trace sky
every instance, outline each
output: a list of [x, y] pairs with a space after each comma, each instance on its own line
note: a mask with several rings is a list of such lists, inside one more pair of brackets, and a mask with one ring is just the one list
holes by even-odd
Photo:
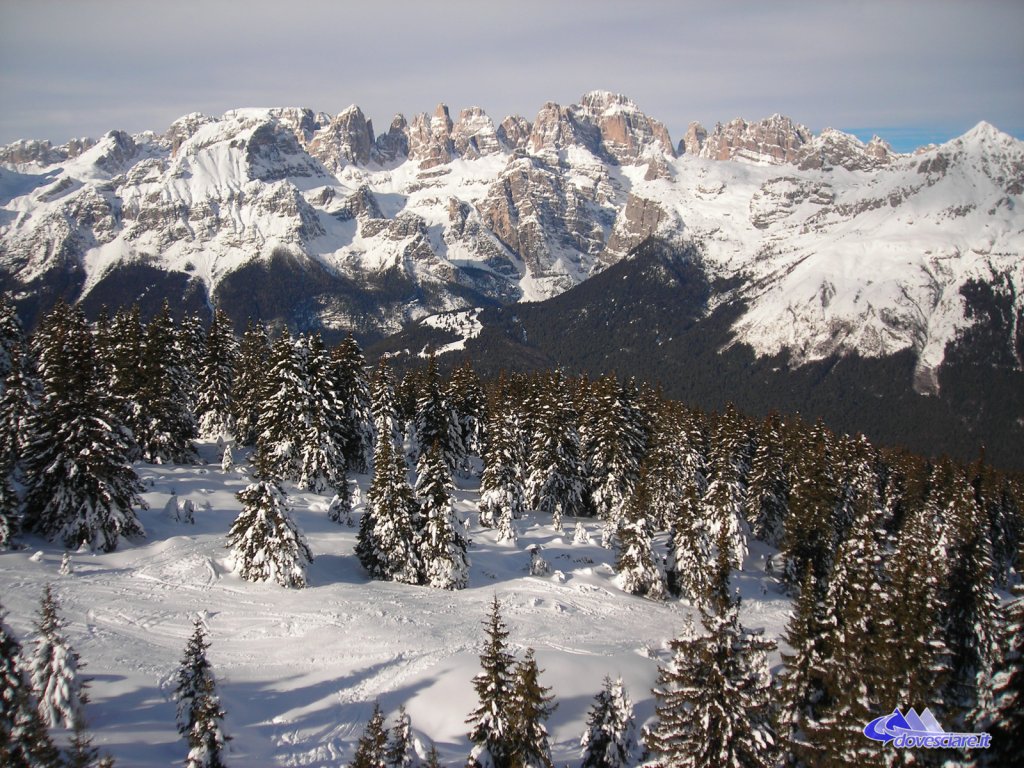
[[0, 0], [0, 145], [25, 137], [55, 142], [117, 130], [163, 132], [176, 118], [195, 111], [215, 116], [236, 107], [298, 106], [334, 114], [356, 103], [382, 133], [397, 112], [410, 117], [447, 103], [454, 117], [463, 107], [480, 106], [497, 122], [512, 113], [532, 120], [545, 101], [571, 105], [591, 89], [624, 93], [667, 127], [676, 143], [695, 119], [709, 128], [738, 116], [752, 121], [780, 112], [816, 131], [832, 126], [867, 139], [877, 133], [901, 151], [959, 136], [983, 119], [1016, 137], [1024, 137], [1024, 6], [1020, 0], [840, 2], [637, 0], [516, 0], [500, 3], [483, 0], [386, 0], [380, 3], [342, 0]]

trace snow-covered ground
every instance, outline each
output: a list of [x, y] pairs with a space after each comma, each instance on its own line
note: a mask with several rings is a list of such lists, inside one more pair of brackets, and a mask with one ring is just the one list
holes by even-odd
[[[209, 653], [227, 715], [224, 726], [231, 736], [230, 765], [347, 765], [376, 699], [390, 716], [403, 702], [424, 745], [434, 739], [445, 764], [463, 764], [469, 749], [464, 719], [477, 703], [470, 681], [478, 670], [483, 621], [493, 596], [499, 597], [516, 651], [532, 646], [559, 705], [549, 723], [555, 763], [577, 765], [585, 718], [605, 675], [622, 676], [635, 705], [639, 725], [653, 716], [655, 703], [650, 691], [668, 642], [696, 611], [678, 601], [654, 602], [624, 594], [613, 583], [614, 554], [601, 548], [597, 521], [586, 521], [595, 544], [572, 544], [572, 519], [561, 536], [542, 518], [520, 519], [518, 544], [497, 544], [494, 531], [476, 527], [477, 487], [462, 483], [456, 508], [471, 520], [472, 564], [470, 587], [457, 593], [368, 580], [353, 553], [357, 529], [327, 519], [329, 497], [287, 489], [293, 513], [315, 556], [306, 590], [243, 581], [227, 568], [226, 532], [241, 507], [233, 495], [250, 481], [244, 463], [227, 474], [220, 469], [216, 445], [203, 444], [200, 452], [209, 465], [139, 465], [150, 509], [139, 513], [147, 536], [110, 554], [72, 553], [73, 574], [59, 575], [63, 549], [36, 537], [23, 538], [26, 549], [0, 553], [0, 592], [9, 624], [26, 645], [45, 584], [52, 584], [59, 598], [67, 634], [92, 680], [87, 711], [96, 745], [128, 767], [179, 765], [188, 749], [175, 730], [174, 677], [195, 617], [202, 617], [211, 643]], [[767, 549], [754, 542], [744, 570], [733, 578], [743, 597], [742, 621], [777, 638], [784, 629], [790, 604], [763, 570]], [[173, 520], [164, 510], [171, 493], [197, 507], [194, 526]], [[530, 577], [528, 546], [540, 544], [553, 575]], [[356, 477], [364, 498], [370, 477]]]

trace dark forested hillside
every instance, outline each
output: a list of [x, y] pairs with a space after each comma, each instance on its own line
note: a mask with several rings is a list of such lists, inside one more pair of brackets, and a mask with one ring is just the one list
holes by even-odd
[[[730, 327], [745, 309], [739, 302], [725, 303], [708, 312], [709, 299], [734, 287], [709, 280], [697, 250], [678, 249], [658, 240], [648, 240], [626, 259], [568, 292], [547, 301], [485, 311], [480, 316], [485, 329], [462, 350], [442, 357], [442, 365], [455, 366], [469, 358], [482, 375], [495, 375], [502, 370], [535, 370], [559, 366], [570, 372], [594, 376], [613, 371], [661, 386], [667, 395], [704, 409], [722, 409], [728, 401], [754, 417], [776, 410], [800, 414], [809, 420], [823, 419], [834, 430], [851, 433], [862, 432], [875, 441], [935, 456], [945, 453], [964, 460], [975, 459], [983, 448], [989, 461], [1008, 468], [1024, 468], [1018, 447], [1024, 443], [1024, 373], [1014, 363], [1019, 357], [1021, 322], [1014, 322], [1012, 304], [987, 286], [977, 286], [965, 299], [981, 320], [947, 351], [946, 363], [938, 370], [939, 395], [922, 395], [914, 389], [916, 357], [910, 349], [889, 357], [838, 356], [799, 366], [791, 365], [787, 354], [758, 358], [747, 345], [733, 343]], [[435, 329], [416, 326], [370, 349], [370, 357], [443, 345], [455, 337]]]

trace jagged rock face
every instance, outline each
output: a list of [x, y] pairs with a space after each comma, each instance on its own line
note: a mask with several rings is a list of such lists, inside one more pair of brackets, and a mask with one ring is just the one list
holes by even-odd
[[694, 121], [689, 124], [687, 131], [683, 139], [681, 139], [678, 150], [679, 155], [688, 154], [695, 156], [699, 156], [708, 135], [706, 129], [698, 122]]
[[451, 131], [452, 144], [455, 155], [467, 159], [475, 159], [482, 156], [495, 154], [500, 152], [501, 148], [496, 130], [492, 121], [480, 107], [471, 107], [461, 111], [458, 120], [454, 125]]
[[326, 168], [336, 171], [349, 164], [364, 165], [370, 162], [374, 141], [372, 125], [365, 117], [360, 108], [353, 105], [338, 115], [323, 129], [310, 136], [307, 147], [309, 154], [321, 161]]
[[542, 107], [533, 123], [528, 146], [529, 151], [535, 154], [546, 152], [558, 152], [573, 146], [585, 148], [596, 155], [600, 152], [600, 133], [596, 126], [578, 120], [576, 110], [564, 108], [554, 102], [548, 102]]
[[446, 105], [439, 104], [433, 116], [429, 116], [424, 113], [417, 115], [409, 127], [408, 138], [408, 157], [419, 162], [420, 167], [425, 170], [448, 163], [454, 156], [454, 144], [452, 140], [453, 124]]
[[677, 227], [678, 223], [658, 202], [630, 194], [624, 207], [620, 213], [608, 242], [603, 260], [610, 263], [616, 261], [650, 237], [660, 234], [662, 228], [671, 229], [676, 227], [664, 227], [670, 220]]
[[54, 147], [48, 140], [21, 140], [4, 147], [0, 147], [0, 164], [9, 165], [31, 164], [46, 165], [51, 165], [75, 158], [94, 145], [96, 141], [89, 138], [73, 139], [62, 146]]
[[890, 164], [893, 159], [892, 149], [887, 143], [875, 136], [867, 146], [853, 136], [833, 129], [827, 129], [801, 148], [794, 162], [800, 169], [826, 169], [841, 167], [850, 170], [873, 170]]
[[525, 151], [529, 142], [532, 131], [532, 126], [526, 119], [519, 116], [509, 116], [504, 119], [497, 130], [497, 136], [500, 142], [511, 151]]
[[585, 95], [575, 112], [578, 119], [596, 126], [599, 132], [603, 152], [620, 164], [634, 163], [647, 155], [675, 157], [675, 153], [668, 131], [662, 123], [646, 116], [631, 100], [619, 94], [596, 91]]
[[786, 117], [776, 115], [756, 123], [750, 123], [738, 118], [724, 125], [719, 123], [706, 138], [700, 151], [700, 156], [717, 160], [727, 160], [736, 158], [769, 163], [791, 163], [796, 160], [802, 147], [812, 138], [810, 130]]
[[394, 117], [387, 133], [381, 135], [377, 137], [374, 148], [374, 159], [383, 164], [391, 163], [409, 156], [409, 127], [404, 116], [400, 114]]
[[[356, 106], [333, 117], [300, 109], [236, 110], [216, 119], [193, 114], [176, 121], [162, 136], [111, 133], [81, 150], [21, 142], [0, 152], [0, 281], [30, 314], [56, 296], [91, 303], [186, 291], [189, 307], [228, 301], [242, 315], [272, 306], [276, 319], [337, 333], [385, 334], [428, 312], [553, 297], [613, 264], [652, 234], [699, 250], [704, 267], [731, 291], [715, 301], [742, 301], [745, 313], [735, 324], [735, 338], [767, 356], [788, 349], [796, 362], [849, 351], [881, 355], [912, 347], [926, 371], [936, 368], [951, 337], [972, 321], [958, 296], [964, 280], [1006, 273], [1018, 309], [1024, 302], [1024, 274], [1020, 265], [1024, 153], [1019, 142], [987, 126], [914, 156], [895, 155], [880, 139], [867, 144], [834, 130], [814, 137], [785, 117], [718, 127], [709, 135], [692, 123], [677, 157], [663, 127], [622, 96], [594, 91], [574, 106], [544, 105], [533, 123], [511, 116], [496, 127], [480, 108], [465, 108], [453, 122], [445, 106], [408, 124], [400, 114], [380, 137]], [[120, 292], [113, 276], [135, 275]], [[721, 155], [744, 163], [708, 161]], [[314, 298], [298, 295], [308, 283]]]

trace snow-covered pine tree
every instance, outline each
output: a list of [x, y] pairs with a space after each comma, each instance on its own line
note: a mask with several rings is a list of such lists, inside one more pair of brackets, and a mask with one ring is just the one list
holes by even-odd
[[730, 404], [717, 421], [709, 450], [708, 485], [703, 500], [704, 510], [703, 515], [709, 524], [710, 534], [717, 544], [726, 544], [729, 564], [735, 569], [741, 568], [747, 551], [746, 526], [743, 517], [743, 501], [745, 490], [745, 480], [749, 472], [746, 447], [749, 441], [744, 430], [744, 424]]
[[351, 489], [346, 479], [337, 490], [328, 507], [327, 514], [328, 518], [334, 522], [341, 523], [350, 527], [354, 525], [352, 518], [352, 514], [353, 502]]
[[893, 659], [891, 628], [885, 599], [878, 588], [883, 578], [879, 524], [882, 513], [875, 499], [857, 511], [850, 533], [840, 547], [825, 597], [821, 666], [824, 683], [824, 696], [818, 706], [818, 720], [804, 724], [807, 740], [815, 752], [839, 764], [866, 765], [878, 763], [878, 748], [863, 736], [864, 724], [891, 711], [893, 677], [903, 658]]
[[1024, 585], [1018, 584], [1013, 587], [1015, 597], [1001, 608], [1000, 627], [1002, 652], [998, 669], [994, 679], [994, 717], [985, 730], [992, 733], [992, 748], [989, 765], [1010, 765], [1024, 753]]
[[206, 654], [210, 646], [200, 620], [196, 619], [179, 668], [174, 696], [177, 703], [177, 718], [178, 732], [188, 740], [189, 752], [185, 764], [187, 768], [224, 768], [222, 753], [231, 737], [224, 734], [223, 721], [226, 713], [221, 706], [214, 675]]
[[59, 753], [50, 737], [47, 726], [40, 717], [29, 679], [22, 665], [21, 645], [5, 620], [5, 613], [0, 605], [0, 765], [16, 768], [57, 768], [62, 765]]
[[59, 303], [39, 328], [34, 339], [42, 388], [41, 403], [33, 418], [25, 454], [26, 494], [24, 507], [26, 527], [51, 539], [60, 538], [69, 549], [84, 543], [107, 552], [116, 548], [120, 537], [144, 534], [132, 507], [145, 507], [141, 497], [142, 485], [127, 458], [129, 439], [106, 391], [107, 382], [99, 375], [93, 338], [80, 310]]
[[750, 525], [752, 536], [775, 547], [781, 546], [785, 533], [785, 523], [789, 507], [789, 478], [784, 459], [783, 435], [785, 427], [780, 416], [774, 412], [761, 425], [756, 447], [751, 460], [751, 470], [747, 485], [745, 501], [745, 515]]
[[271, 348], [266, 327], [262, 324], [250, 320], [239, 344], [231, 397], [231, 412], [234, 423], [235, 436], [240, 444], [246, 446], [255, 445], [259, 432], [259, 420], [262, 406], [269, 393], [268, 364], [271, 353]]
[[630, 768], [637, 760], [639, 749], [636, 737], [636, 727], [633, 706], [620, 677], [615, 681], [606, 675], [601, 690], [596, 696], [587, 718], [587, 728], [581, 739], [581, 768]]
[[468, 737], [474, 745], [467, 762], [467, 768], [512, 768], [515, 764], [513, 751], [515, 744], [513, 727], [514, 715], [510, 710], [510, 700], [515, 672], [514, 658], [508, 650], [508, 640], [509, 632], [501, 616], [501, 607], [496, 595], [485, 623], [486, 638], [480, 657], [482, 671], [473, 678], [473, 684], [478, 700], [478, 705], [470, 714], [466, 721], [471, 727]]
[[589, 533], [581, 520], [577, 520], [574, 528], [572, 540], [572, 544], [591, 544], [591, 539]]
[[234, 418], [232, 414], [232, 394], [237, 363], [238, 343], [231, 328], [230, 320], [224, 311], [217, 308], [205, 339], [205, 351], [198, 373], [198, 394], [196, 406], [200, 434], [208, 440], [235, 434]]
[[498, 389], [493, 393], [488, 408], [488, 442], [484, 454], [484, 468], [481, 481], [480, 512], [480, 524], [486, 527], [496, 527], [503, 517], [512, 520], [522, 517], [525, 510], [525, 490], [523, 481], [525, 460], [523, 446], [521, 424], [522, 419], [517, 407], [507, 392], [502, 391], [503, 387], [500, 383]]
[[481, 456], [483, 448], [486, 404], [485, 394], [479, 378], [473, 369], [469, 360], [454, 370], [446, 388], [446, 398], [450, 403], [456, 415], [460, 442], [458, 455], [462, 463], [455, 469], [461, 476], [469, 477], [472, 468], [469, 461], [471, 456]]
[[809, 561], [813, 566], [816, 580], [826, 580], [830, 571], [834, 555], [835, 534], [833, 516], [838, 500], [831, 468], [830, 450], [827, 437], [822, 431], [793, 441], [794, 456], [790, 460], [792, 471], [789, 511], [782, 548], [784, 563], [782, 578], [792, 586], [798, 584]]
[[257, 480], [238, 493], [236, 497], [242, 504], [242, 509], [229, 530], [228, 539], [233, 565], [243, 579], [250, 581], [273, 580], [285, 587], [300, 588], [306, 586], [306, 570], [314, 558], [302, 533], [291, 517], [284, 492], [275, 480]]
[[141, 308], [135, 303], [131, 308], [120, 308], [108, 324], [98, 326], [96, 334], [96, 346], [103, 378], [107, 381], [107, 391], [119, 416], [131, 434], [129, 458], [136, 461], [142, 457], [142, 450], [138, 441], [144, 430], [142, 405], [140, 397], [145, 379], [145, 372], [142, 365], [144, 342], [144, 328], [141, 317]]
[[1, 392], [0, 397], [0, 463], [8, 466], [11, 480], [20, 480], [23, 476], [21, 465], [31, 428], [31, 424], [38, 406], [39, 384], [31, 370], [32, 362], [27, 352], [21, 348], [16, 348], [10, 352], [16, 360], [16, 366], [0, 383]]
[[423, 570], [423, 582], [432, 587], [446, 589], [462, 589], [467, 586], [469, 574], [469, 559], [467, 553], [469, 541], [461, 521], [455, 514], [452, 497], [454, 488], [450, 474], [442, 456], [439, 445], [435, 444], [421, 456], [417, 466], [417, 478], [414, 491], [419, 502], [419, 511], [423, 527], [421, 534], [420, 554]]
[[151, 320], [145, 331], [140, 365], [143, 373], [137, 397], [140, 415], [135, 436], [144, 460], [155, 463], [192, 463], [197, 455], [192, 441], [198, 436], [198, 427], [192, 409], [191, 395], [193, 385], [177, 327], [171, 314], [169, 304], [165, 301], [160, 314]]
[[944, 500], [944, 518], [948, 528], [947, 569], [942, 598], [945, 639], [950, 652], [950, 672], [946, 688], [947, 703], [952, 711], [967, 716], [957, 724], [965, 729], [990, 719], [992, 711], [992, 679], [998, 655], [998, 600], [995, 594], [989, 525], [976, 501], [973, 489], [964, 473], [946, 463], [937, 467], [933, 486]]
[[386, 754], [386, 760], [388, 768], [413, 768], [418, 762], [415, 755], [411, 725], [411, 720], [404, 705], [400, 705], [395, 722], [389, 733]]
[[300, 338], [297, 342], [285, 328], [272, 347], [263, 393], [264, 399], [260, 407], [256, 437], [255, 463], [260, 475], [280, 480], [299, 479], [302, 441], [308, 427], [307, 420], [311, 399], [305, 369], [306, 346]]
[[333, 386], [336, 391], [339, 404], [339, 434], [343, 440], [341, 451], [348, 469], [353, 472], [364, 473], [368, 471], [374, 443], [374, 417], [370, 387], [366, 374], [366, 362], [361, 348], [352, 336], [348, 335], [332, 353]]
[[440, 761], [440, 756], [435, 743], [431, 742], [427, 755], [426, 761], [422, 764], [422, 768], [442, 768]]
[[408, 482], [404, 459], [397, 453], [389, 440], [380, 440], [375, 455], [374, 477], [367, 495], [366, 507], [361, 518], [355, 551], [360, 562], [372, 579], [390, 580], [408, 584], [419, 584], [422, 567], [419, 554], [419, 517], [416, 499]]
[[649, 432], [648, 449], [643, 465], [646, 471], [651, 507], [648, 514], [654, 530], [665, 530], [675, 516], [680, 499], [698, 489], [702, 494], [706, 487], [703, 457], [691, 441], [689, 426], [689, 413], [678, 403], [657, 397], [652, 407], [653, 413]]
[[373, 375], [371, 389], [371, 408], [376, 442], [388, 438], [396, 449], [401, 450], [404, 438], [404, 428], [402, 422], [393, 373], [386, 360], [382, 359], [378, 363]]
[[539, 677], [541, 672], [536, 662], [534, 649], [528, 648], [524, 659], [516, 665], [509, 704], [509, 711], [513, 714], [511, 724], [513, 736], [512, 764], [526, 768], [553, 768], [550, 753], [549, 735], [545, 723], [557, 707], [553, 695], [549, 695], [550, 689], [541, 685]]
[[578, 416], [575, 411], [564, 375], [558, 370], [540, 381], [531, 406], [534, 429], [529, 452], [528, 471], [525, 487], [527, 504], [541, 514], [550, 515], [556, 531], [561, 531], [561, 520], [564, 515], [579, 516], [586, 512], [583, 498], [585, 475], [578, 431]]
[[941, 694], [942, 682], [949, 668], [949, 650], [945, 645], [942, 621], [941, 587], [946, 556], [946, 538], [944, 525], [932, 505], [917, 504], [903, 515], [903, 523], [897, 534], [894, 551], [885, 564], [886, 577], [881, 582], [887, 586], [887, 599], [880, 605], [891, 622], [890, 639], [893, 644], [893, 654], [901, 660], [891, 672], [891, 697], [894, 701], [915, 703], [919, 711], [925, 706], [942, 722], [947, 719]]
[[626, 509], [618, 532], [619, 550], [616, 563], [617, 581], [624, 592], [657, 600], [663, 599], [665, 595], [664, 576], [653, 552], [650, 523], [646, 516], [651, 507], [648, 476], [644, 470], [632, 495], [626, 503]]
[[776, 728], [785, 756], [784, 764], [793, 768], [806, 765], [815, 755], [815, 746], [809, 742], [807, 734], [816, 727], [825, 705], [825, 647], [824, 638], [826, 630], [824, 601], [821, 597], [822, 589], [815, 580], [812, 563], [807, 563], [799, 594], [784, 635], [785, 642], [792, 649], [792, 653], [783, 652], [781, 656], [785, 666], [778, 680], [778, 703], [776, 715]]
[[390, 768], [387, 755], [388, 735], [384, 722], [384, 716], [380, 707], [379, 702], [375, 702], [372, 714], [357, 743], [356, 750], [349, 768]]
[[230, 443], [225, 443], [221, 459], [221, 468], [222, 472], [227, 473], [234, 471], [235, 465], [232, 448]]
[[723, 768], [769, 768], [775, 765], [776, 752], [775, 737], [769, 721], [770, 674], [767, 655], [775, 645], [743, 627], [738, 620], [738, 606], [732, 605], [721, 616], [702, 611], [703, 636], [684, 635], [670, 642], [673, 655], [670, 664], [660, 669], [655, 690], [658, 722], [646, 745], [668, 765], [678, 768], [718, 767]]
[[416, 394], [416, 408], [413, 420], [413, 424], [416, 441], [414, 457], [418, 460], [419, 456], [434, 444], [438, 444], [449, 470], [453, 473], [465, 463], [466, 457], [463, 453], [463, 445], [458, 417], [442, 386], [435, 356], [431, 355], [426, 370], [418, 380], [419, 388]]
[[708, 600], [711, 591], [714, 544], [710, 527], [703, 514], [700, 485], [695, 482], [686, 485], [682, 490], [669, 531], [668, 556], [666, 567], [666, 588], [671, 595], [687, 599], [696, 604]]
[[320, 493], [329, 489], [336, 490], [347, 484], [346, 459], [344, 452], [348, 417], [336, 387], [333, 367], [319, 334], [299, 340], [305, 351], [302, 357], [304, 364], [303, 377], [306, 383], [307, 401], [294, 404], [300, 412], [299, 422], [303, 430], [298, 448], [299, 456], [298, 487]]
[[588, 465], [590, 497], [597, 515], [602, 519], [618, 524], [626, 504], [639, 478], [639, 472], [646, 448], [645, 426], [643, 416], [633, 397], [634, 392], [620, 384], [612, 374], [601, 378], [592, 386], [585, 420], [586, 432], [583, 437], [584, 455]]
[[59, 613], [59, 604], [51, 588], [48, 584], [44, 589], [38, 617], [34, 625], [36, 636], [28, 663], [29, 671], [40, 717], [48, 727], [72, 728], [77, 722], [84, 722], [83, 706], [89, 701], [86, 692], [87, 682], [80, 673], [82, 665], [78, 655], [71, 646], [63, 631], [65, 624]]
[[25, 335], [15, 307], [6, 293], [0, 295], [0, 382], [20, 365], [20, 355], [19, 350], [25, 346]]

